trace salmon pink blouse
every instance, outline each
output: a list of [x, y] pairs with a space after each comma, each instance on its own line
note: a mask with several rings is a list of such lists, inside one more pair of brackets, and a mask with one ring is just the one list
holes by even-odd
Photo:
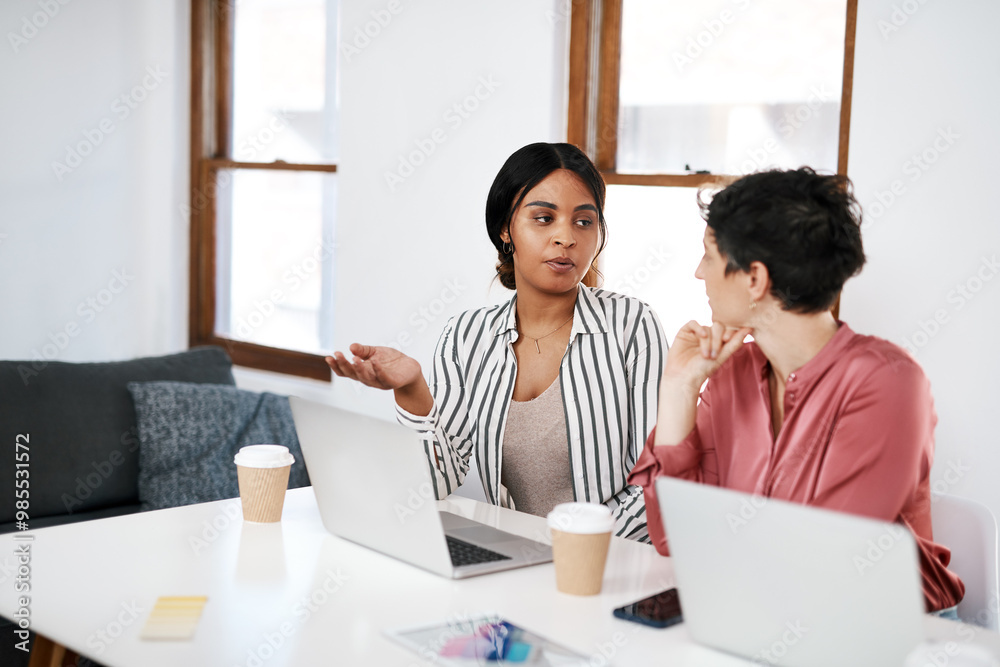
[[654, 429], [627, 482], [643, 486], [650, 536], [660, 554], [670, 555], [653, 484], [655, 477], [665, 475], [902, 524], [913, 533], [918, 547], [924, 595], [928, 612], [950, 607], [962, 600], [965, 585], [947, 568], [951, 551], [933, 541], [929, 476], [933, 461], [936, 417], [928, 380], [918, 364], [904, 351], [886, 340], [856, 334], [842, 322], [838, 331], [815, 357], [788, 377], [786, 384], [784, 421], [776, 440], [773, 435], [768, 377], [770, 364], [755, 342], [744, 345], [711, 377], [701, 394], [694, 430], [677, 446], [654, 446]]

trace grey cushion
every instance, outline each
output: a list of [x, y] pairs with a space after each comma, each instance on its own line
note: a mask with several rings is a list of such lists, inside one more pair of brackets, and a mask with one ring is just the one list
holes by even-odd
[[33, 361], [0, 361], [0, 444], [6, 453], [0, 457], [0, 524], [9, 524], [15, 518], [15, 441], [18, 433], [29, 436], [29, 516], [33, 519], [57, 515], [82, 514], [108, 507], [138, 504], [138, 475], [139, 453], [135, 411], [126, 384], [131, 381], [170, 380], [234, 385], [230, 359], [222, 348], [206, 347], [171, 355], [105, 363], [76, 363]]
[[235, 497], [239, 494], [234, 456], [241, 447], [254, 444], [279, 444], [288, 447], [295, 458], [290, 474], [289, 488], [308, 486], [309, 482], [287, 397], [238, 389], [234, 387], [172, 382], [129, 383], [138, 418], [140, 446], [139, 477], [139, 495], [144, 511]]

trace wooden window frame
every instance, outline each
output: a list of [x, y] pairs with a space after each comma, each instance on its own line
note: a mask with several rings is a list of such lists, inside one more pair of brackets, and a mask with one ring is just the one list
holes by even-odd
[[[729, 183], [736, 175], [710, 174], [628, 174], [616, 172], [616, 161], [618, 133], [619, 87], [623, 0], [572, 0], [570, 39], [567, 141], [578, 146], [591, 156], [608, 185], [629, 185], [691, 187]], [[849, 140], [857, 9], [857, 0], [847, 0], [843, 77], [838, 152], [838, 174], [846, 174]]]
[[[623, 0], [571, 0], [567, 141], [579, 147], [593, 159], [607, 184], [671, 187], [700, 187], [708, 185], [725, 185], [736, 179], [738, 175], [710, 174], [620, 174], [616, 169]], [[847, 0], [845, 23], [845, 39], [838, 149], [838, 174], [846, 175], [848, 158], [858, 0]], [[839, 319], [840, 295], [831, 310]]]
[[247, 169], [330, 173], [337, 171], [337, 164], [306, 164], [277, 161], [269, 163], [233, 161], [231, 131], [234, 10], [237, 0], [192, 0], [191, 48], [190, 161], [190, 205], [189, 327], [188, 332], [189, 346], [217, 345], [225, 348], [236, 365], [327, 381], [331, 381], [331, 372], [322, 355], [277, 348], [236, 340], [218, 335], [215, 330], [216, 292], [216, 179], [220, 170]]

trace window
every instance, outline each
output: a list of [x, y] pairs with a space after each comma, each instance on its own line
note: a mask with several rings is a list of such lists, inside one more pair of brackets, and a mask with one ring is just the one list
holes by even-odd
[[682, 0], [575, 0], [572, 5], [568, 139], [590, 153], [608, 184], [607, 214], [610, 240], [601, 262], [606, 287], [643, 298], [658, 311], [669, 339], [688, 319], [711, 320], [702, 285], [692, 276], [700, 257], [703, 226], [695, 201], [698, 187], [725, 183], [739, 175], [774, 166], [788, 168], [808, 165], [818, 170], [844, 172], [847, 158], [856, 0], [713, 0], [695, 3]]
[[337, 0], [193, 0], [192, 81], [190, 343], [224, 345], [236, 364], [328, 380], [331, 374], [322, 357], [332, 348], [333, 307], [334, 215], [337, 192]]

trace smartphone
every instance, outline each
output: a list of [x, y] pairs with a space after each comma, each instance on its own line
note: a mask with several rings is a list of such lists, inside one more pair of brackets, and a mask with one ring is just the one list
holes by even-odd
[[683, 622], [683, 618], [677, 588], [672, 588], [625, 606], [613, 610], [614, 617], [632, 621], [659, 628], [665, 628]]

